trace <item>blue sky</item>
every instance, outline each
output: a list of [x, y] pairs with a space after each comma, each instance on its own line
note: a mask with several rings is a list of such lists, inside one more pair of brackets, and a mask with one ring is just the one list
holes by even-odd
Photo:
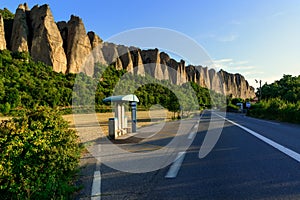
[[[48, 1], [31, 0], [27, 2], [30, 8], [37, 4], [49, 4], [56, 21], [69, 20], [71, 13], [81, 17], [86, 27], [87, 31], [92, 30], [105, 40], [121, 32], [136, 28], [151, 27], [158, 27], [171, 29], [182, 33], [192, 38], [203, 47], [208, 54], [215, 62], [215, 67], [223, 69], [232, 73], [240, 73], [245, 76], [252, 86], [259, 87], [253, 79], [261, 79], [263, 83], [266, 82], [270, 83], [286, 74], [300, 75], [300, 1], [296, 0], [196, 0], [185, 1], [175, 0], [169, 1], [147, 0], [115, 1], [117, 0], [103, 1], [98, 0]], [[14, 12], [19, 4], [25, 1], [3, 0], [0, 3], [1, 8], [5, 7]]]

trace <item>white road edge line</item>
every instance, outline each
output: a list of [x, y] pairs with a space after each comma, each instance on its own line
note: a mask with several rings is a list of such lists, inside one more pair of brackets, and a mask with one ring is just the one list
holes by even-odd
[[101, 198], [101, 175], [100, 171], [95, 171], [94, 174], [93, 182], [92, 184], [92, 188], [91, 199], [94, 200], [100, 200]]
[[299, 162], [300, 162], [300, 154], [281, 145], [265, 137], [254, 131], [243, 126], [220, 115], [216, 113], [213, 113], [216, 115], [222, 118], [235, 125], [249, 133], [254, 136], [266, 143], [270, 145], [288, 156]]
[[183, 161], [185, 156], [186, 152], [179, 152], [175, 160], [169, 169], [169, 170], [166, 175], [165, 178], [176, 178], [177, 175]]

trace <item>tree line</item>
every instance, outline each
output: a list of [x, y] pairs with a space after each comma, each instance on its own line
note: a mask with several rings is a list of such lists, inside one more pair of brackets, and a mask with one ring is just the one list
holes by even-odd
[[251, 116], [268, 119], [297, 123], [300, 123], [300, 76], [284, 75], [280, 80], [277, 80], [270, 84], [265, 83], [262, 87], [261, 92], [258, 88], [257, 96], [260, 96], [260, 92], [262, 98], [260, 102], [252, 106], [250, 110], [249, 115]]
[[39, 62], [33, 62], [29, 54], [21, 52], [14, 53], [3, 49], [0, 53], [0, 112], [5, 115], [15, 115], [34, 108], [40, 106], [67, 108], [71, 111], [72, 104], [76, 102], [80, 105], [95, 105], [97, 111], [107, 111], [108, 104], [102, 102], [103, 98], [113, 95], [119, 95], [132, 93], [137, 95], [140, 100], [139, 105], [140, 109], [148, 109], [155, 104], [159, 104], [171, 111], [176, 112], [183, 110], [188, 112], [194, 109], [208, 108], [222, 105], [224, 96], [199, 86], [195, 83], [188, 82], [182, 85], [176, 85], [172, 84], [167, 80], [157, 80], [149, 75], [141, 76], [134, 75], [124, 70], [118, 70], [111, 66], [95, 65], [94, 76], [90, 77], [83, 73], [77, 74], [65, 74], [54, 72], [51, 67]]

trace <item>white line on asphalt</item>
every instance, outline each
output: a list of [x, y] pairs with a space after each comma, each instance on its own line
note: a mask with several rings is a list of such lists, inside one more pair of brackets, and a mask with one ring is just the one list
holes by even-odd
[[166, 175], [165, 178], [176, 178], [177, 175], [183, 161], [185, 156], [186, 152], [179, 152], [175, 160], [169, 169], [169, 170]]
[[192, 128], [197, 129], [198, 129], [199, 123], [198, 125], [199, 122]]
[[188, 136], [188, 139], [193, 139], [195, 136], [196, 135], [199, 124], [198, 122], [197, 124], [195, 124]]
[[91, 199], [94, 200], [100, 200], [101, 198], [101, 175], [100, 171], [95, 171], [94, 174], [93, 182], [92, 187]]
[[196, 123], [192, 129], [194, 129], [189, 133], [188, 138], [189, 139], [193, 139], [195, 136], [197, 132], [198, 126], [199, 128], [200, 119], [203, 115], [204, 112], [203, 111]]
[[216, 115], [224, 119], [233, 124], [246, 131], [252, 135], [256, 137], [266, 143], [270, 145], [283, 153], [299, 162], [300, 162], [300, 154], [281, 145], [265, 137], [254, 131], [243, 126], [220, 115], [216, 113], [213, 113]]
[[[203, 111], [200, 116], [199, 119], [201, 119], [205, 112], [206, 111]], [[199, 120], [198, 119], [198, 121], [199, 121]]]
[[194, 138], [196, 134], [197, 131], [194, 131], [194, 130], [190, 132], [188, 136], [189, 141], [190, 140]]

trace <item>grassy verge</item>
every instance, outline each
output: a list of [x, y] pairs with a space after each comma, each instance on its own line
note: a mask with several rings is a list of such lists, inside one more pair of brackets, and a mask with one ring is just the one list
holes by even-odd
[[300, 100], [296, 103], [292, 103], [276, 98], [277, 99], [264, 100], [252, 106], [247, 115], [250, 116], [265, 119], [275, 120], [285, 122], [296, 123], [300, 124]]
[[[146, 126], [161, 122], [162, 121], [171, 121], [174, 114], [171, 112], [167, 110], [154, 110], [150, 111], [138, 111], [137, 113], [137, 117], [138, 121], [137, 126], [140, 127]], [[107, 113], [97, 113], [97, 118], [103, 132], [107, 135], [108, 135], [108, 119], [113, 117], [115, 113], [109, 112]], [[75, 128], [74, 120], [73, 118], [73, 114], [68, 114], [70, 115], [64, 115], [63, 118], [68, 121], [71, 128]], [[126, 111], [126, 115], [129, 122], [131, 119], [131, 113]]]

